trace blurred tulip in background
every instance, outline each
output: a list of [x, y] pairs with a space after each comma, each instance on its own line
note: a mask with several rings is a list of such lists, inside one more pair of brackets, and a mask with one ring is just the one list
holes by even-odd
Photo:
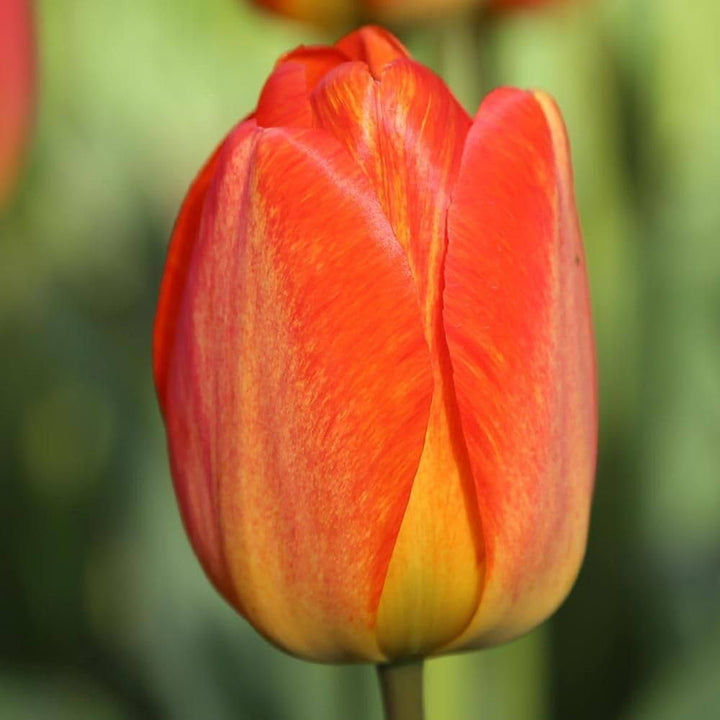
[[516, 637], [545, 619], [564, 599], [575, 579], [585, 550], [595, 462], [596, 424], [595, 360], [584, 255], [575, 209], [568, 145], [559, 111], [547, 95], [505, 88], [488, 95], [473, 121], [438, 77], [410, 57], [394, 36], [371, 26], [351, 34], [332, 47], [301, 48], [281, 58], [262, 90], [256, 111], [229, 134], [198, 176], [183, 205], [170, 245], [155, 328], [155, 380], [167, 429], [175, 488], [189, 537], [207, 573], [220, 592], [264, 635], [294, 654], [317, 660], [393, 660], [494, 644]]
[[32, 3], [28, 0], [1, 0], [0, 5], [0, 207], [7, 201], [15, 186], [32, 124], [35, 98], [35, 54]]
[[489, 10], [495, 11], [510, 10], [526, 8], [538, 8], [544, 5], [551, 5], [562, 0], [487, 0], [484, 4]]
[[419, 0], [415, 3], [411, 0], [255, 0], [256, 4], [260, 5], [277, 14], [323, 26], [335, 26], [353, 24], [368, 18], [387, 21], [403, 21], [425, 19], [453, 12], [476, 5], [478, 0]]
[[255, 3], [277, 14], [323, 26], [333, 26], [353, 24], [369, 19], [390, 23], [417, 22], [446, 18], [463, 11], [500, 11], [518, 8], [528, 8], [550, 3], [554, 0], [254, 0]]

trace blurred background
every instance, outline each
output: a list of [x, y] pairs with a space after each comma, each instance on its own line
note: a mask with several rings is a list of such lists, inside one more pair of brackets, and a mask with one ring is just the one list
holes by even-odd
[[[266, 643], [215, 594], [191, 552], [175, 505], [151, 374], [151, 327], [167, 241], [187, 185], [222, 135], [251, 108], [277, 55], [301, 43], [325, 42], [337, 35], [266, 14], [234, 0], [66, 0], [37, 2], [38, 104], [35, 132], [17, 189], [0, 213], [0, 523], [0, 719], [16, 720], [381, 719], [380, 702], [371, 666], [325, 667], [289, 658]], [[430, 661], [427, 670], [427, 720], [651, 720], [720, 718], [720, 63], [720, 4], [715, 0], [623, 0], [569, 0], [552, 7], [498, 14], [482, 23], [459, 21], [395, 28], [419, 58], [441, 72], [472, 113], [484, 91], [501, 84], [545, 88], [557, 98], [569, 127], [591, 280], [600, 365], [601, 433], [596, 497], [586, 563], [571, 596], [550, 622], [524, 638], [499, 649]]]

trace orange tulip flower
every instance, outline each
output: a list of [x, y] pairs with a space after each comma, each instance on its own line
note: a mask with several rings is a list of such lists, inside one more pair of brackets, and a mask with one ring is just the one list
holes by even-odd
[[491, 93], [472, 120], [437, 76], [410, 58], [400, 43], [385, 31], [370, 27], [352, 33], [332, 47], [302, 47], [281, 58], [262, 90], [256, 111], [232, 130], [201, 171], [182, 206], [170, 244], [155, 325], [153, 371], [168, 437], [172, 474], [186, 530], [202, 565], [221, 594], [266, 637], [294, 654], [317, 660], [383, 661], [498, 643], [524, 633], [551, 614], [568, 593], [578, 572], [586, 543], [596, 449], [596, 376], [585, 262], [576, 213], [567, 140], [558, 109], [547, 95], [506, 88]]
[[34, 92], [35, 78], [33, 16], [31, 4], [28, 0], [1, 0], [0, 5], [0, 207], [7, 200], [14, 186], [30, 131], [34, 106]]

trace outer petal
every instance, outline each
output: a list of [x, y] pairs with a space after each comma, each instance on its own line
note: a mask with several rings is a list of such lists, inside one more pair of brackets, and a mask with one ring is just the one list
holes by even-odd
[[28, 0], [1, 0], [0, 5], [0, 207], [8, 197], [14, 185], [30, 130], [35, 99], [35, 55], [32, 6]]
[[337, 68], [318, 86], [311, 99], [319, 124], [339, 138], [367, 175], [411, 267], [422, 311], [426, 340], [431, 354], [434, 386], [424, 448], [401, 529], [393, 554], [378, 611], [378, 639], [389, 657], [404, 657], [427, 653], [457, 636], [469, 621], [477, 605], [480, 576], [481, 543], [474, 488], [461, 435], [450, 379], [450, 365], [441, 325], [442, 267], [446, 241], [446, 213], [470, 120], [439, 79], [428, 70], [405, 58], [392, 61], [373, 78], [364, 62], [349, 63]]
[[[164, 413], [166, 395], [168, 366], [174, 346], [177, 320], [191, 261], [201, 222], [205, 199], [216, 170], [218, 158], [226, 142], [226, 137], [205, 164], [193, 182], [183, 203], [174, 227], [167, 253], [153, 331], [153, 368], [155, 384], [161, 407]], [[241, 124], [234, 134], [239, 133], [244, 136], [256, 127], [255, 121], [251, 120]]]
[[[253, 119], [241, 124], [225, 139], [205, 165], [189, 190], [176, 222], [167, 256], [154, 328], [153, 349], [154, 378], [160, 404], [168, 431], [171, 468], [184, 522], [192, 544], [202, 561], [207, 573], [220, 592], [232, 602], [237, 602], [223, 552], [222, 530], [215, 509], [217, 505], [217, 488], [210, 460], [197, 442], [190, 443], [197, 429], [190, 426], [188, 417], [175, 411], [173, 392], [169, 387], [171, 371], [178, 351], [178, 334], [182, 332], [180, 320], [186, 298], [186, 288], [202, 226], [202, 220], [207, 196], [215, 175], [221, 156], [232, 154], [238, 166], [242, 156], [247, 163], [257, 130]], [[187, 387], [188, 415], [207, 411], [197, 387]], [[185, 448], [186, 452], [173, 452], [173, 447]], [[179, 342], [187, 344], [190, 340], [186, 337]]]
[[566, 137], [561, 120], [547, 98], [504, 88], [489, 96], [480, 109], [468, 137], [454, 198], [448, 214], [448, 245], [445, 268], [444, 319], [462, 425], [473, 471], [484, 536], [486, 571], [482, 600], [469, 627], [450, 647], [464, 647], [499, 642], [524, 632], [549, 615], [565, 597], [576, 577], [585, 548], [595, 460], [596, 427], [595, 360], [584, 258], [574, 204]]
[[207, 569], [219, 553], [230, 575], [236, 603], [256, 627], [289, 651], [320, 660], [351, 658], [382, 660], [374, 632], [374, 614], [422, 448], [432, 387], [430, 365], [410, 271], [367, 182], [338, 143], [322, 131], [263, 130], [253, 149], [245, 141], [219, 159], [212, 188], [208, 193], [190, 273], [187, 280], [169, 375], [166, 414], [178, 495], [190, 528], [205, 525], [206, 502], [189, 497], [183, 488], [205, 487], [221, 532], [212, 548], [194, 543]]

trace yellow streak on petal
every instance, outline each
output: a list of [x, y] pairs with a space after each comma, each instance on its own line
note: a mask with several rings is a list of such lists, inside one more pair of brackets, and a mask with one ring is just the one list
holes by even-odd
[[377, 635], [379, 644], [389, 659], [427, 654], [458, 636], [470, 620], [477, 606], [481, 574], [467, 495], [463, 488], [463, 475], [451, 437], [449, 418], [441, 391], [436, 390], [432, 402], [424, 449], [390, 563], [377, 614]]

